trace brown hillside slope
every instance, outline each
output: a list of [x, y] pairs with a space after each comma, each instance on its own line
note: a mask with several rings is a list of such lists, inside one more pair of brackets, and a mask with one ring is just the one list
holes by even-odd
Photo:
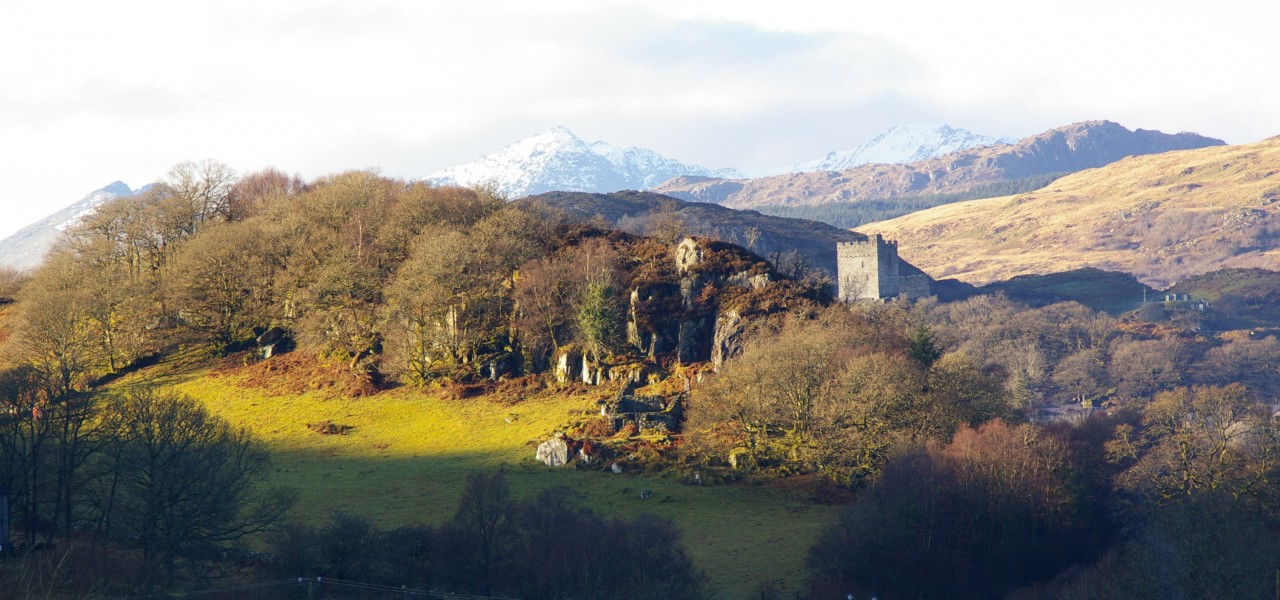
[[1084, 267], [1130, 272], [1154, 287], [1166, 287], [1185, 277], [1228, 267], [1258, 267], [1280, 271], [1280, 140], [1279, 136], [1255, 144], [1207, 148], [1123, 159], [1111, 165], [1066, 176], [1037, 192], [947, 205], [859, 228], [860, 233], [879, 233], [898, 241], [901, 255], [935, 277], [953, 277], [976, 285], [1026, 274], [1043, 274]]
[[1016, 144], [970, 149], [911, 164], [869, 164], [838, 172], [794, 173], [746, 180], [729, 180], [701, 177], [681, 177], [670, 180], [651, 191], [691, 201], [712, 202], [736, 208], [813, 205], [936, 194], [961, 193], [981, 186], [1042, 176], [1068, 173], [1101, 166], [1131, 155], [1142, 155], [1220, 145], [1225, 142], [1191, 133], [1168, 134], [1142, 129], [1131, 131], [1111, 121], [1088, 121], [1056, 128], [1022, 140]]

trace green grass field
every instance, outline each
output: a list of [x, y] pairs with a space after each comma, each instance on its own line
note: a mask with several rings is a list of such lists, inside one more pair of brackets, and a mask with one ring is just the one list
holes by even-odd
[[[274, 393], [245, 384], [245, 375], [197, 364], [184, 367], [172, 361], [145, 374], [152, 381], [194, 397], [237, 426], [248, 428], [273, 452], [274, 482], [297, 490], [300, 499], [291, 516], [300, 521], [325, 521], [332, 510], [345, 509], [365, 516], [384, 529], [414, 523], [439, 524], [452, 516], [469, 472], [503, 469], [516, 496], [529, 497], [548, 487], [564, 486], [581, 493], [585, 504], [604, 514], [625, 517], [647, 512], [670, 518], [683, 531], [685, 545], [718, 598], [745, 598], [765, 582], [789, 595], [803, 584], [805, 555], [821, 528], [834, 521], [836, 508], [812, 501], [809, 491], [758, 484], [688, 485], [675, 476], [545, 467], [533, 460], [534, 446], [549, 434], [595, 409], [598, 395], [542, 393], [516, 402], [497, 402], [486, 397], [455, 400], [427, 391], [403, 387], [366, 398], [342, 398], [328, 392]], [[347, 435], [320, 435], [306, 425], [326, 420], [354, 427]], [[652, 499], [641, 500], [640, 491], [651, 490]]]

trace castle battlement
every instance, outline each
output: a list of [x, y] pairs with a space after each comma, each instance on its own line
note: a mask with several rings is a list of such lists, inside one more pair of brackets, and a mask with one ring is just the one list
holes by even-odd
[[838, 296], [841, 301], [893, 299], [904, 293], [912, 297], [928, 296], [927, 277], [922, 289], [919, 275], [901, 276], [897, 242], [883, 239], [878, 233], [863, 241], [837, 243]]
[[870, 237], [865, 241], [837, 242], [837, 248], [846, 247], [853, 247], [852, 250], [863, 249], [868, 250], [882, 246], [891, 247], [896, 253], [897, 241], [885, 240], [880, 234], [876, 234]]

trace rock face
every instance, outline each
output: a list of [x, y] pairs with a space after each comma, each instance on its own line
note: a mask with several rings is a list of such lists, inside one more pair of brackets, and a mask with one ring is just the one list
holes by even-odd
[[740, 353], [743, 348], [743, 334], [745, 330], [745, 322], [737, 308], [723, 311], [717, 316], [714, 336], [712, 342], [712, 348], [711, 361], [717, 370], [722, 366], [725, 360]]
[[556, 436], [539, 445], [537, 448], [535, 456], [536, 460], [552, 467], [558, 467], [566, 465], [569, 461], [570, 455], [570, 450], [569, 446], [562, 433], [557, 433]]
[[555, 357], [554, 375], [557, 382], [563, 384], [568, 382], [574, 378], [573, 370], [582, 356], [581, 352], [575, 345], [567, 345], [559, 348]]
[[677, 246], [675, 252], [675, 258], [677, 270], [681, 275], [685, 275], [693, 268], [703, 261], [704, 257], [704, 252], [700, 244], [692, 238], [684, 238]]
[[644, 386], [662, 378], [666, 359], [673, 358], [682, 365], [711, 361], [717, 365], [741, 351], [745, 332], [756, 316], [784, 311], [804, 296], [808, 302], [817, 298], [817, 292], [777, 273], [768, 261], [738, 246], [721, 241], [687, 237], [670, 249], [669, 262], [637, 281], [630, 291], [624, 326], [628, 343], [645, 358], [627, 362], [597, 363], [574, 346], [562, 346], [553, 359], [555, 378], [560, 382], [578, 381], [591, 385], [622, 381]]
[[[673, 349], [678, 361], [685, 364], [711, 360], [716, 342], [722, 296], [729, 290], [759, 290], [769, 285], [773, 277], [772, 270], [766, 261], [737, 246], [721, 242], [688, 237], [677, 244], [672, 253], [678, 284], [637, 288], [631, 295], [627, 325], [628, 339], [636, 348], [653, 356], [658, 352]], [[732, 319], [734, 328], [741, 319], [740, 315]]]

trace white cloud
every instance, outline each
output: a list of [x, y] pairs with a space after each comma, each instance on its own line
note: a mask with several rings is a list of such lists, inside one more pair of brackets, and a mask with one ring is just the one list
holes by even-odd
[[1084, 118], [1110, 118], [1131, 127], [1190, 130], [1245, 143], [1280, 133], [1280, 81], [1270, 75], [1270, 27], [1280, 9], [1244, 0], [1224, 0], [1214, 4], [1093, 0], [1053, 3], [1019, 1], [878, 3], [698, 1], [460, 1], [264, 2], [260, 0], [10, 1], [0, 7], [0, 237], [118, 178], [138, 187], [183, 160], [213, 157], [246, 171], [272, 165], [310, 177], [348, 168], [380, 167], [389, 175], [418, 176], [464, 161], [555, 125], [567, 125], [585, 137], [645, 147], [708, 166], [760, 167], [791, 163], [855, 145], [896, 123], [940, 120], [992, 135], [1024, 135]]

